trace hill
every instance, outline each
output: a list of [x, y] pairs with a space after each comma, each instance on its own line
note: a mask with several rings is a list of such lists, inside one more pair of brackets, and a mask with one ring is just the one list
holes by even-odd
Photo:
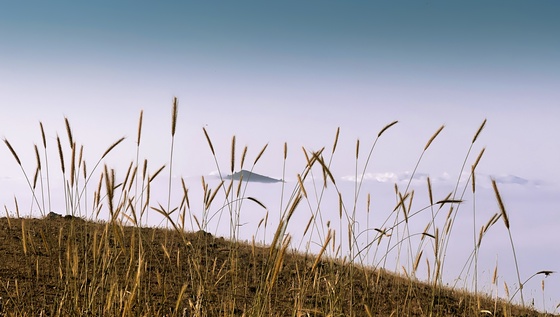
[[231, 174], [223, 178], [230, 180], [232, 179], [235, 180], [242, 180], [247, 182], [270, 183], [275, 183], [282, 182], [282, 180], [273, 178], [245, 170], [240, 170], [242, 171]]
[[125, 226], [116, 222], [100, 223], [86, 221], [79, 218], [51, 214], [43, 219], [28, 219], [0, 218], [0, 316], [284, 316], [546, 316], [533, 310], [507, 304], [486, 296], [476, 296], [460, 291], [436, 287], [380, 270], [373, 270], [290, 250], [288, 238], [278, 249], [251, 243], [234, 243], [204, 232], [188, 233], [183, 231]]

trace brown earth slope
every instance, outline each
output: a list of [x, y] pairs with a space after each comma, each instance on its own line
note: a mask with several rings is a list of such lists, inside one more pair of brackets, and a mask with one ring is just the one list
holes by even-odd
[[413, 280], [380, 271], [367, 270], [328, 260], [315, 261], [315, 256], [305, 256], [286, 249], [274, 249], [230, 242], [203, 232], [183, 233], [173, 230], [128, 227], [112, 223], [95, 223], [69, 217], [53, 216], [42, 219], [16, 219], [0, 218], [0, 316], [245, 316], [491, 316], [545, 316], [532, 310], [508, 305], [481, 295], [479, 309], [476, 297], [463, 292], [431, 287]]

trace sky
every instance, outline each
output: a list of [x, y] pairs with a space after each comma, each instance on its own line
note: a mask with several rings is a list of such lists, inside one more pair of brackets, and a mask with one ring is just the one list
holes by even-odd
[[[560, 39], [559, 1], [298, 1], [266, 2], [245, 0], [232, 2], [167, 1], [161, 4], [148, 1], [45, 2], [37, 1], [3, 3], [0, 18], [0, 136], [9, 140], [31, 172], [35, 166], [33, 144], [42, 142], [38, 122], [43, 122], [48, 142], [54, 144], [58, 135], [65, 140], [64, 117], [69, 119], [76, 139], [85, 146], [85, 156], [94, 161], [119, 137], [127, 137], [116, 153], [107, 158], [107, 163], [122, 171], [135, 156], [138, 116], [143, 109], [142, 154], [156, 167], [169, 162], [171, 106], [175, 96], [179, 105], [173, 174], [199, 183], [200, 175], [213, 175], [217, 168], [201, 128], [208, 130], [221, 168], [228, 172], [231, 140], [235, 134], [238, 154], [246, 144], [249, 158], [254, 158], [263, 146], [269, 146], [254, 171], [276, 178], [282, 178], [284, 142], [289, 145], [286, 180], [293, 180], [305, 163], [302, 146], [311, 151], [332, 147], [337, 128], [341, 127], [338, 148], [333, 158], [333, 172], [341, 182], [356, 179], [356, 139], [361, 143], [360, 167], [377, 134], [385, 125], [398, 120], [380, 139], [364, 178], [373, 191], [383, 184], [391, 188], [395, 182], [407, 182], [426, 143], [442, 124], [446, 126], [424, 155], [416, 173], [420, 187], [427, 175], [444, 189], [461, 177], [461, 167], [474, 135], [484, 119], [488, 120], [468, 159], [467, 169], [484, 147], [486, 151], [477, 169], [490, 215], [497, 210], [489, 181], [493, 176], [503, 188], [507, 205], [521, 241], [536, 241], [525, 248], [526, 276], [531, 274], [534, 251], [544, 260], [539, 264], [559, 271], [558, 229], [560, 137]], [[23, 181], [21, 171], [6, 148], [0, 152], [2, 198], [9, 205]], [[264, 196], [276, 191], [268, 188], [259, 193]], [[559, 298], [552, 299], [548, 307], [554, 307]]]

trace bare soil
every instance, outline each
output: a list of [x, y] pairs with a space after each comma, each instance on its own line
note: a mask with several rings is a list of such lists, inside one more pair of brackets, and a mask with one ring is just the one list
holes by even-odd
[[345, 265], [338, 261], [324, 259], [313, 269], [315, 255], [304, 255], [288, 250], [284, 256], [275, 282], [268, 288], [274, 263], [270, 256], [270, 248], [230, 242], [204, 232], [180, 233], [174, 230], [129, 227], [110, 223], [93, 223], [76, 218], [51, 215], [41, 219], [18, 219], [0, 218], [0, 316], [44, 316], [107, 315], [158, 316], [250, 316], [254, 315], [275, 316], [434, 316], [491, 316], [480, 311], [489, 310], [496, 316], [546, 316], [538, 311], [505, 304], [485, 296], [480, 297], [480, 309], [474, 295], [442, 288], [435, 289], [429, 285], [389, 273]]

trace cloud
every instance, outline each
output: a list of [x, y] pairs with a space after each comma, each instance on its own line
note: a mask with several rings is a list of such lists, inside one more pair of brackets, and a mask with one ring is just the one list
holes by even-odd
[[[363, 174], [363, 181], [376, 181], [382, 183], [398, 183], [408, 181], [412, 179], [413, 182], [416, 181], [420, 182], [421, 181], [425, 182], [429, 175], [424, 173], [416, 173], [412, 176], [412, 172], [407, 171], [400, 173], [389, 172], [379, 173], [369, 173]], [[355, 175], [350, 175], [344, 176], [341, 179], [345, 181], [350, 181], [352, 182], [357, 181]], [[358, 181], [362, 180], [362, 175], [358, 175]]]
[[502, 176], [497, 176], [493, 177], [498, 184], [510, 184], [527, 185], [531, 182], [530, 181], [524, 178], [518, 176], [512, 175], [500, 175]]
[[545, 181], [538, 179], [531, 179], [525, 178], [510, 174], [506, 174], [503, 175], [488, 176], [488, 179], [495, 179], [498, 184], [509, 185], [514, 185], [526, 187], [535, 187], [550, 186], [554, 186], [558, 184]]
[[[363, 174], [363, 182], [374, 181], [380, 183], [405, 183], [410, 181], [417, 184], [426, 183], [428, 176], [432, 183], [447, 184], [445, 183], [452, 184], [457, 182], [457, 178], [446, 172], [439, 175], [431, 175], [427, 173], [418, 172], [413, 175], [411, 171], [399, 172], [401, 173], [393, 172], [369, 173]], [[510, 185], [528, 186], [537, 187], [547, 184], [541, 180], [524, 178], [516, 175], [510, 174], [496, 175], [480, 174], [476, 173], [476, 180], [477, 184], [485, 186], [491, 186], [491, 179], [495, 179], [498, 184], [505, 185]], [[459, 182], [464, 183], [462, 182], [470, 181], [470, 173], [465, 172], [459, 177]], [[340, 178], [344, 181], [355, 182], [356, 180], [356, 175], [348, 175]], [[361, 181], [362, 175], [358, 175], [358, 181]]]

